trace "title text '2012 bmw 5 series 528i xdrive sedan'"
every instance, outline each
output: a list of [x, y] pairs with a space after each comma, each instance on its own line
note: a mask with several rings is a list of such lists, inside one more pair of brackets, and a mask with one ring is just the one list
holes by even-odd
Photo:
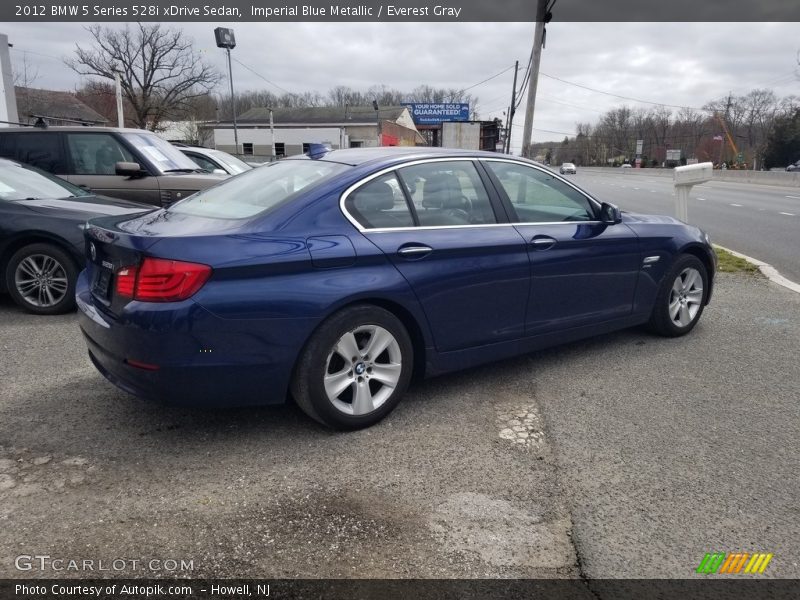
[[705, 232], [672, 218], [625, 213], [598, 200], [539, 164], [498, 154], [423, 148], [376, 148], [320, 151], [249, 171], [167, 207], [141, 216], [92, 219], [85, 231], [87, 266], [76, 287], [81, 325], [93, 363], [112, 383], [136, 395], [191, 406], [235, 406], [284, 402], [290, 395], [307, 414], [330, 427], [350, 429], [371, 425], [387, 415], [399, 402], [413, 376], [431, 376], [642, 323], [661, 335], [680, 336], [695, 327], [711, 294], [717, 260]]

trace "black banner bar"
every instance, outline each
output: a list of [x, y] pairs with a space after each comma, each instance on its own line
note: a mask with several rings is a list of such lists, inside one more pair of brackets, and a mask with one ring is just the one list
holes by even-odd
[[293, 600], [298, 599], [333, 600], [487, 600], [495, 598], [513, 600], [641, 600], [653, 598], [664, 600], [752, 600], [797, 598], [800, 586], [797, 580], [776, 580], [754, 579], [747, 577], [726, 579], [714, 578], [679, 580], [584, 580], [576, 579], [554, 580], [268, 580], [128, 580], [106, 579], [92, 580], [66, 579], [0, 580], [0, 597], [4, 600], [83, 600], [93, 598], [108, 600], [137, 599], [160, 600]]
[[[24, 0], [3, 0], [0, 4], [0, 21], [15, 22], [227, 22], [532, 22], [535, 18], [536, 0], [388, 0], [303, 0], [297, 3], [290, 0]], [[557, 0], [552, 11], [554, 21], [569, 22], [754, 22], [761, 21], [784, 22], [800, 21], [800, 1], [792, 0], [671, 0], [662, 2], [646, 0]]]

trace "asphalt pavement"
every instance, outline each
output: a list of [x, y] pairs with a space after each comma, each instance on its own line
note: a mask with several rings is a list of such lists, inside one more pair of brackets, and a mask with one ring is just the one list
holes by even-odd
[[[108, 385], [89, 363], [73, 315], [38, 317], [27, 315], [0, 298], [0, 578], [86, 576], [86, 572], [18, 571], [14, 560], [21, 555], [45, 555], [67, 559], [138, 560], [112, 575], [249, 577], [691, 577], [706, 551], [764, 551], [775, 555], [764, 577], [799, 577], [800, 426], [798, 348], [800, 337], [800, 296], [758, 277], [730, 275], [720, 277], [713, 302], [694, 331], [686, 338], [663, 340], [637, 328], [416, 384], [395, 412], [379, 425], [356, 433], [331, 433], [307, 419], [294, 406], [226, 411], [190, 411], [145, 403]], [[166, 560], [192, 561], [192, 568], [178, 573], [157, 568]]]
[[[708, 232], [714, 242], [770, 264], [791, 281], [800, 283], [800, 188], [768, 186], [756, 184], [714, 181], [693, 186], [688, 209], [689, 223], [699, 226]], [[594, 170], [580, 169], [577, 175], [568, 177], [601, 200], [612, 202], [628, 211], [675, 215], [672, 177], [649, 175], [646, 169], [636, 172], [632, 170], [612, 169]]]

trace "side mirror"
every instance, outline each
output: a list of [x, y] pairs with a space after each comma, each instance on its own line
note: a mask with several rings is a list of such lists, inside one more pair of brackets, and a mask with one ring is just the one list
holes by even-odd
[[600, 219], [602, 223], [609, 225], [613, 225], [621, 223], [622, 219], [620, 210], [616, 205], [604, 202], [601, 204], [600, 215]]
[[137, 176], [141, 176], [145, 174], [141, 167], [139, 163], [133, 162], [124, 162], [120, 161], [115, 163], [115, 172], [117, 175], [134, 177]]
[[212, 174], [221, 175], [227, 175], [228, 173], [224, 170], [220, 168], [216, 168], [211, 171]]

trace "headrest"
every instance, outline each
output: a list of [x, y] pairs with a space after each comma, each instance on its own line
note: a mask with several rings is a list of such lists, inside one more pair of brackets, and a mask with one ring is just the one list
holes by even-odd
[[387, 182], [371, 183], [358, 191], [356, 195], [356, 206], [359, 211], [370, 211], [391, 210], [394, 205], [394, 193], [392, 188]]
[[448, 173], [437, 173], [427, 178], [424, 185], [422, 206], [426, 208], [461, 208], [461, 191], [459, 179], [455, 175]]

